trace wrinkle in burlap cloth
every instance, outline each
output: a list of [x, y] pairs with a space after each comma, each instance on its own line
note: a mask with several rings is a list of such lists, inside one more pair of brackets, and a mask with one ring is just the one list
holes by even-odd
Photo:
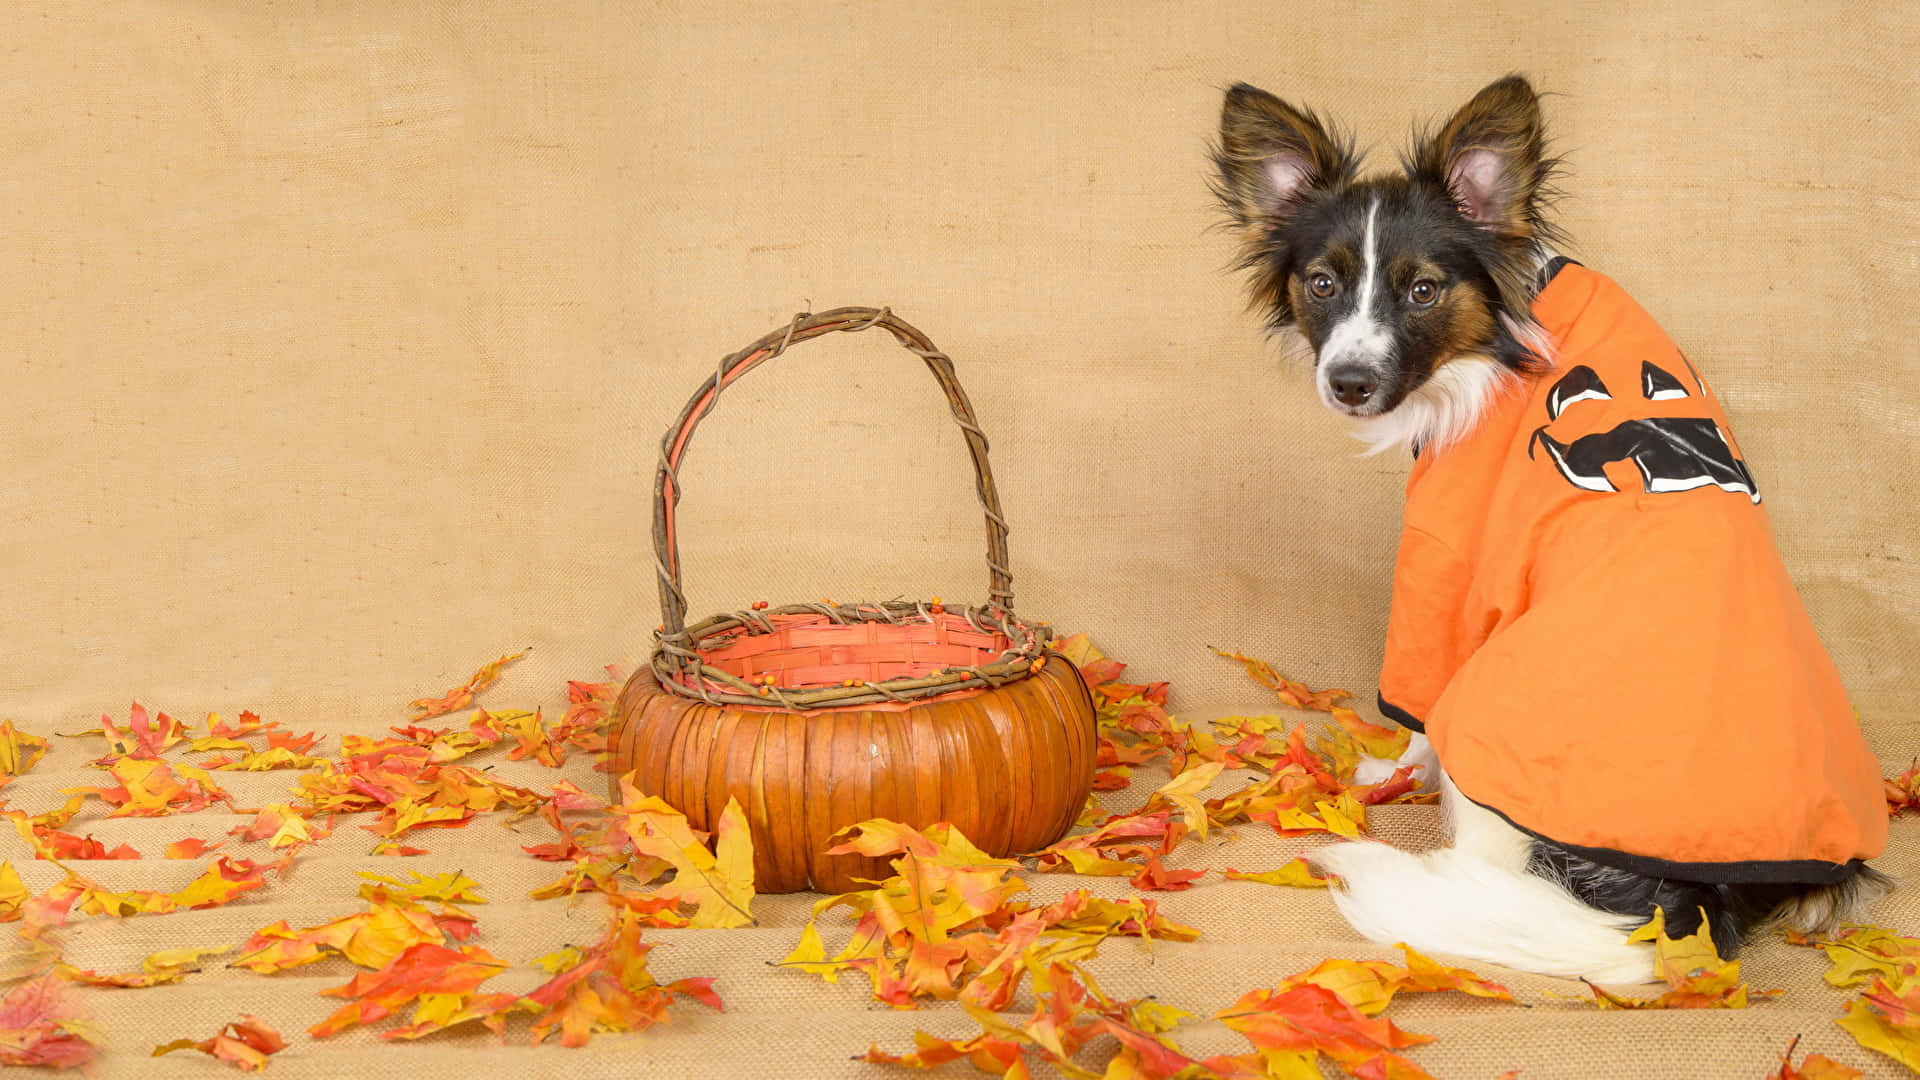
[[[1766, 495], [1784, 555], [1890, 772], [1919, 749], [1920, 550], [1913, 303], [1920, 277], [1914, 166], [1920, 22], [1902, 5], [1413, 4], [709, 5], [113, 2], [0, 12], [0, 222], [6, 598], [0, 609], [0, 714], [37, 733], [81, 730], [135, 700], [185, 716], [253, 709], [302, 731], [375, 733], [500, 651], [533, 645], [492, 699], [559, 710], [563, 681], [639, 660], [656, 617], [646, 548], [652, 441], [718, 356], [805, 308], [890, 304], [954, 357], [994, 446], [1022, 612], [1093, 634], [1193, 717], [1267, 707], [1210, 643], [1266, 657], [1311, 684], [1372, 687], [1406, 461], [1364, 458], [1245, 314], [1205, 189], [1202, 160], [1222, 87], [1242, 78], [1337, 113], [1386, 164], [1394, 142], [1510, 69], [1535, 78], [1570, 170], [1562, 215], [1579, 258], [1626, 284], [1716, 383]], [[978, 597], [977, 520], [962, 443], [912, 359], [880, 343], [847, 339], [744, 381], [703, 430], [684, 505], [688, 594], [700, 615], [760, 599]], [[791, 948], [811, 897], [762, 900], [759, 929], [657, 933], [658, 977], [717, 976], [726, 1014], [690, 1007], [644, 1036], [530, 1050], [460, 1033], [392, 1047], [363, 1032], [293, 1045], [269, 1066], [275, 1075], [882, 1076], [850, 1055], [971, 1028], [951, 1007], [906, 1014], [873, 1007], [856, 976], [833, 986], [764, 966]], [[1437, 997], [1395, 1007], [1396, 1021], [1437, 1038], [1414, 1056], [1440, 1077], [1762, 1077], [1790, 1039], [1883, 1077], [1900, 1071], [1832, 1026], [1842, 1004], [1816, 953], [1763, 942], [1747, 958], [1751, 984], [1787, 993], [1741, 1013], [1606, 1013], [1549, 1003], [1552, 980], [1508, 978], [1533, 1009]], [[1116, 941], [1093, 963], [1105, 987], [1205, 1013], [1327, 956], [1390, 956], [1355, 939], [1320, 894], [1214, 880], [1165, 901], [1204, 938], [1147, 952]], [[197, 1054], [146, 1059], [154, 1043], [206, 1035], [244, 1010], [297, 1034], [326, 1013], [345, 966], [332, 962], [268, 978], [214, 968], [173, 987], [85, 994], [110, 1039], [104, 1075], [225, 1075]], [[281, 917], [303, 926], [356, 909], [354, 870], [396, 871], [346, 821], [290, 878], [224, 909], [76, 925], [65, 937], [76, 964], [123, 971], [159, 947], [233, 942]], [[551, 875], [518, 847], [546, 840], [482, 823], [430, 837], [418, 869], [463, 870], [484, 886], [483, 940], [514, 961], [598, 934], [597, 910], [525, 898]], [[226, 816], [105, 822], [95, 807], [72, 826], [149, 856], [84, 868], [108, 887], [179, 888], [199, 866], [154, 857], [169, 839], [225, 832]], [[55, 739], [55, 754], [6, 792], [13, 807], [44, 810], [62, 787], [99, 783], [83, 741]], [[1189, 865], [1271, 866], [1295, 847], [1246, 828], [1228, 850], [1193, 846]], [[1381, 814], [1386, 837], [1432, 843], [1431, 812]], [[1878, 923], [1920, 931], [1911, 886], [1874, 911]], [[1885, 868], [1913, 874], [1920, 835], [1899, 821]], [[60, 875], [9, 838], [5, 854], [37, 890]], [[1203, 1024], [1184, 1044], [1200, 1054], [1236, 1049], [1238, 1038]], [[284, 775], [236, 779], [242, 800], [282, 796]], [[1038, 894], [1114, 882], [1037, 877]], [[545, 785], [551, 771], [505, 762], [505, 777]]]

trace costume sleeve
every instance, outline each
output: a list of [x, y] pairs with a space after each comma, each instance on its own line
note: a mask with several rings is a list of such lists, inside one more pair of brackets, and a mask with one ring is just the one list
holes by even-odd
[[1424, 730], [1427, 714], [1470, 651], [1472, 643], [1464, 640], [1467, 621], [1463, 609], [1469, 578], [1463, 559], [1438, 538], [1410, 523], [1403, 528], [1395, 569], [1393, 595], [1383, 668], [1379, 683], [1379, 703], [1383, 715], [1412, 730]]

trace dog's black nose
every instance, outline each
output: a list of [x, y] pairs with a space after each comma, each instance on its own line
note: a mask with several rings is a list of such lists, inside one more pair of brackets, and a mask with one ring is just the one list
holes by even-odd
[[1355, 367], [1334, 369], [1328, 373], [1328, 382], [1333, 395], [1341, 404], [1351, 407], [1356, 407], [1366, 404], [1378, 389], [1379, 383], [1378, 377], [1365, 368]]

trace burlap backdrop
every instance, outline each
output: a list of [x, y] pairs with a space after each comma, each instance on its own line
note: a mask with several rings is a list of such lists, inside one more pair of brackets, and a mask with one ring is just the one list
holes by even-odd
[[[1563, 216], [1580, 258], [1633, 290], [1717, 384], [1761, 483], [1787, 560], [1890, 769], [1914, 755], [1920, 603], [1914, 295], [1920, 295], [1913, 151], [1919, 24], [1898, 5], [1229, 3], [758, 5], [113, 3], [9, 8], [0, 18], [0, 326], [4, 328], [7, 598], [0, 612], [0, 713], [34, 732], [72, 731], [134, 699], [189, 716], [251, 708], [305, 730], [373, 732], [502, 650], [533, 645], [495, 700], [556, 707], [562, 680], [642, 657], [656, 615], [648, 535], [655, 440], [717, 358], [806, 308], [888, 304], [953, 355], [994, 445], [1021, 612], [1094, 635], [1194, 712], [1265, 706], [1208, 644], [1263, 655], [1297, 677], [1372, 695], [1406, 460], [1354, 457], [1356, 447], [1245, 314], [1205, 188], [1203, 158], [1223, 86], [1242, 78], [1334, 112], [1387, 164], [1406, 133], [1509, 69], [1535, 77], [1570, 167]], [[806, 345], [730, 391], [691, 451], [682, 525], [693, 613], [766, 600], [982, 595], [984, 547], [962, 443], [913, 357], [869, 334]], [[956, 1035], [964, 1017], [868, 1012], [856, 977], [835, 988], [761, 966], [790, 948], [806, 899], [767, 902], [760, 931], [660, 935], [662, 977], [717, 973], [732, 1011], [585, 1050], [502, 1053], [477, 1036], [387, 1048], [359, 1036], [295, 1045], [272, 1069], [312, 1077], [382, 1069], [451, 1076], [507, 1066], [530, 1075], [881, 1075], [845, 1060], [874, 1040], [903, 1049], [915, 1023]], [[1789, 1036], [1887, 1074], [1828, 1022], [1840, 1006], [1807, 953], [1766, 946], [1752, 970], [1790, 995], [1744, 1016], [1621, 1015], [1434, 1002], [1411, 1007], [1405, 1024], [1441, 1037], [1420, 1059], [1444, 1075], [1599, 1075], [1761, 1075]], [[1206, 1012], [1325, 955], [1368, 955], [1319, 895], [1214, 883], [1168, 902], [1209, 940], [1153, 953], [1109, 947], [1110, 987]], [[219, 1068], [145, 1050], [253, 1010], [295, 1032], [321, 1017], [345, 967], [274, 979], [210, 972], [172, 989], [89, 995], [113, 1040], [110, 1074]], [[293, 882], [235, 908], [72, 931], [75, 959], [106, 969], [165, 944], [233, 940], [268, 922], [350, 912], [350, 870], [394, 867], [349, 838], [309, 858]], [[544, 874], [487, 824], [435, 839], [430, 869], [463, 867], [496, 897], [483, 922], [497, 952], [518, 962], [598, 925], [522, 899]], [[84, 744], [57, 740], [56, 755], [7, 793], [36, 813], [64, 786], [94, 782]], [[74, 826], [152, 850], [208, 821], [98, 822]], [[149, 860], [97, 870], [107, 884], [176, 887], [198, 868]], [[1251, 836], [1196, 865], [1276, 861], [1288, 844]], [[1889, 868], [1914, 868], [1914, 827], [1902, 827]], [[1915, 930], [1911, 893], [1876, 915]], [[1392, 817], [1403, 836], [1431, 834], [1429, 815]], [[29, 862], [35, 888], [60, 875]]]

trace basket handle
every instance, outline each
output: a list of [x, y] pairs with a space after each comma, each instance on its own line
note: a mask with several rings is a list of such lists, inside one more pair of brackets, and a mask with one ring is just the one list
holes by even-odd
[[1007, 529], [987, 458], [988, 443], [955, 376], [952, 361], [917, 330], [886, 309], [847, 307], [816, 314], [797, 314], [792, 322], [721, 360], [716, 371], [691, 398], [678, 419], [664, 435], [656, 473], [654, 533], [664, 638], [672, 639], [684, 634], [686, 609], [675, 528], [675, 510], [681, 494], [677, 474], [690, 437], [701, 420], [712, 411], [720, 391], [763, 362], [780, 355], [793, 344], [834, 332], [858, 332], [877, 326], [885, 327], [902, 346], [922, 358], [946, 395], [953, 415], [967, 442], [975, 474], [977, 493], [985, 514], [990, 605], [1012, 612], [1011, 574], [1008, 565]]

